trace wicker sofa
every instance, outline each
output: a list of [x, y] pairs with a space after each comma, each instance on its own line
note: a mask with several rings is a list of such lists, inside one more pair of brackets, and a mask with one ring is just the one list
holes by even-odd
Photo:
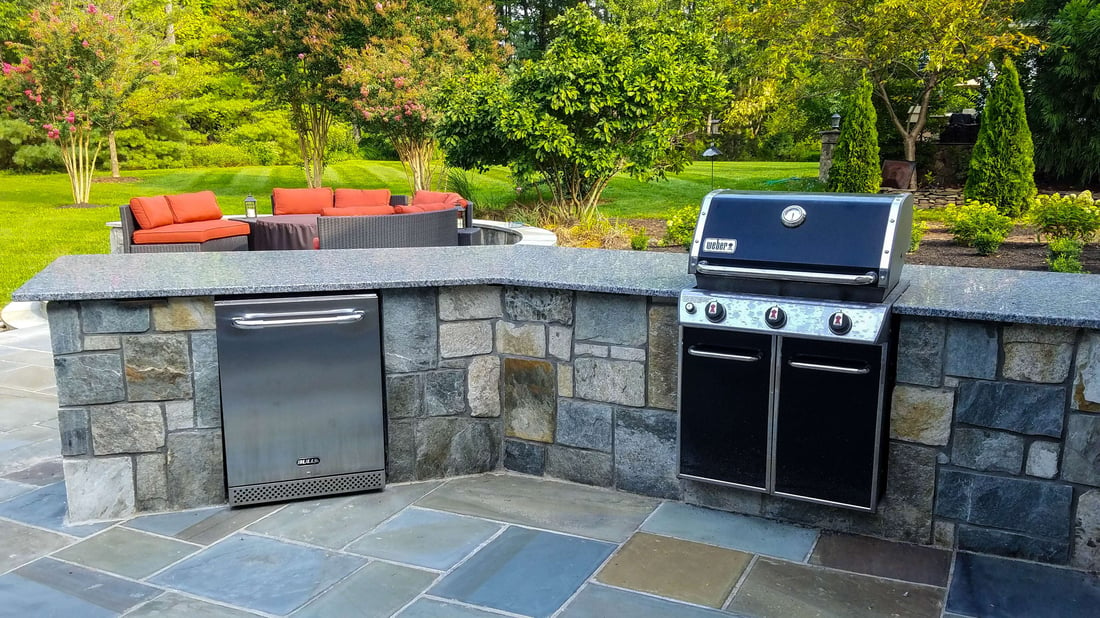
[[445, 246], [455, 246], [459, 244], [459, 230], [456, 224], [459, 208], [380, 216], [322, 216], [318, 218], [318, 249], [389, 248]]
[[246, 222], [225, 220], [212, 191], [161, 196], [131, 198], [129, 205], [120, 206], [120, 211], [124, 253], [198, 252], [203, 251], [228, 251], [247, 250], [250, 227]]

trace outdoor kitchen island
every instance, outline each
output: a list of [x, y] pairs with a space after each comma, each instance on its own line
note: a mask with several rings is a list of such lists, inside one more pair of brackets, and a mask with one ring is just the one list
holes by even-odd
[[876, 513], [854, 512], [677, 478], [677, 296], [695, 283], [682, 254], [513, 246], [299, 252], [96, 255], [61, 257], [14, 293], [13, 300], [47, 300], [58, 386], [59, 416], [70, 519], [74, 522], [125, 517], [137, 512], [172, 510], [226, 503], [218, 364], [213, 307], [214, 297], [377, 292], [381, 300], [387, 417], [387, 483], [478, 473], [501, 468], [849, 532], [1017, 557], [1096, 570], [1100, 563], [1100, 279], [1082, 275], [909, 266], [902, 273], [910, 285], [892, 309], [899, 322], [897, 382], [891, 401], [886, 492]]

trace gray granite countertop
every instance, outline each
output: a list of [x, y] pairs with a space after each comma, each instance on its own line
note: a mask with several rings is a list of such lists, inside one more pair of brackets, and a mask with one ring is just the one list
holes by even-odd
[[[687, 272], [687, 258], [685, 254], [561, 248], [514, 245], [502, 246], [320, 251], [188, 253], [64, 256], [55, 261], [12, 294], [15, 301], [149, 298], [179, 296], [292, 293], [457, 285], [492, 284], [561, 288], [571, 290], [672, 297], [696, 282]], [[1100, 328], [1100, 277], [1041, 272], [909, 265], [904, 272], [911, 285], [895, 306], [895, 312], [908, 315], [1096, 328]]]

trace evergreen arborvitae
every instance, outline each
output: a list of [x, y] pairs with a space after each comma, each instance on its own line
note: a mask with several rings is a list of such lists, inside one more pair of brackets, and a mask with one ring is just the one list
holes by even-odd
[[837, 192], [875, 193], [879, 190], [881, 182], [878, 139], [876, 124], [876, 114], [871, 100], [872, 86], [868, 79], [862, 79], [847, 101], [843, 122], [834, 152], [833, 164], [829, 171], [827, 190]]
[[1036, 194], [1033, 142], [1027, 122], [1023, 95], [1017, 70], [1010, 59], [1005, 59], [982, 113], [978, 137], [971, 156], [964, 193], [965, 199], [995, 204], [1000, 213], [1016, 218], [1025, 211]]

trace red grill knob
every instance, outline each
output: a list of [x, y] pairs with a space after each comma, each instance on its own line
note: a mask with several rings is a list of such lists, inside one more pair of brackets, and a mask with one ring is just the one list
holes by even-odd
[[847, 334], [852, 329], [852, 323], [850, 317], [845, 314], [841, 311], [837, 311], [832, 314], [829, 319], [829, 328], [834, 334], [841, 335]]
[[765, 315], [765, 321], [769, 327], [776, 329], [782, 328], [787, 323], [787, 317], [785, 311], [777, 305], [769, 308]]
[[715, 323], [723, 321], [727, 312], [724, 307], [720, 302], [712, 300], [705, 305], [705, 314], [708, 320]]

